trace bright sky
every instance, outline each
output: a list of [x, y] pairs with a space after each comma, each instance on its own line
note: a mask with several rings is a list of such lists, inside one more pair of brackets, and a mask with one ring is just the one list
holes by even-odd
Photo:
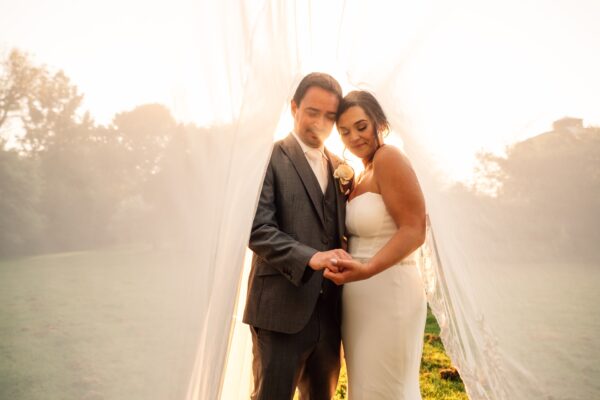
[[[507, 143], [546, 131], [554, 120], [567, 115], [584, 119], [584, 123], [600, 125], [600, 23], [600, 2], [596, 0], [551, 1], [511, 0], [492, 2], [462, 0], [451, 3], [431, 1], [398, 3], [396, 9], [384, 15], [366, 16], [367, 7], [349, 0], [346, 10], [343, 38], [357, 34], [337, 51], [351, 63], [370, 59], [379, 65], [401, 61], [393, 84], [398, 95], [397, 108], [389, 112], [404, 115], [403, 128], [415, 133], [446, 166], [449, 175], [459, 178], [466, 177], [472, 166], [474, 153], [481, 148], [499, 150]], [[222, 79], [226, 72], [208, 77], [202, 75], [214, 56], [228, 51], [210, 48], [210, 42], [221, 43], [228, 41], [207, 37], [206, 32], [219, 32], [217, 22], [200, 18], [200, 7], [217, 7], [209, 1], [183, 0], [160, 1], [74, 0], [0, 0], [0, 52], [6, 54], [12, 46], [30, 52], [36, 62], [63, 69], [85, 95], [85, 106], [100, 123], [109, 122], [114, 114], [147, 102], [159, 102], [168, 106], [180, 120], [208, 123], [215, 118], [206, 79]], [[321, 37], [337, 35], [339, 13], [324, 8], [311, 19], [312, 27]], [[331, 72], [350, 90], [349, 81], [360, 81], [360, 74], [346, 77], [343, 66], [331, 64]], [[330, 47], [313, 43], [315, 59], [323, 52], [331, 54]], [[396, 34], [391, 37], [385, 33], [391, 26]], [[305, 61], [307, 71], [315, 64]], [[262, 4], [257, 0], [251, 0], [248, 4]], [[366, 47], [373, 51], [355, 51]], [[286, 130], [289, 122], [279, 125]]]

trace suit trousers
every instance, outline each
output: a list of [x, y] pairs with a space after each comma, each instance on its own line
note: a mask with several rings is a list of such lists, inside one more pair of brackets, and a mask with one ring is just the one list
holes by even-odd
[[339, 289], [329, 281], [324, 281], [323, 292], [319, 297], [314, 311], [309, 321], [299, 333], [288, 334], [252, 327], [254, 389], [251, 400], [292, 400], [297, 386], [301, 400], [329, 400], [333, 397], [339, 376], [341, 339], [339, 313]]

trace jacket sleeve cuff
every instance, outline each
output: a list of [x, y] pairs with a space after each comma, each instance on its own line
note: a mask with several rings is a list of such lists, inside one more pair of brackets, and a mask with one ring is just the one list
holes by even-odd
[[317, 250], [309, 246], [299, 243], [297, 247], [294, 251], [297, 253], [294, 258], [296, 260], [293, 264], [295, 265], [290, 265], [290, 273], [289, 280], [296, 286], [300, 286], [307, 281], [311, 277], [314, 270], [308, 266], [308, 264], [313, 255], [317, 253]]

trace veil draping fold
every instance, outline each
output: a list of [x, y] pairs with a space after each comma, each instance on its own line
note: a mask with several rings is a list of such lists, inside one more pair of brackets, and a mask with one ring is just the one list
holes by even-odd
[[[429, 221], [427, 241], [421, 250], [420, 267], [431, 309], [441, 328], [441, 338], [472, 399], [588, 399], [600, 397], [600, 342], [596, 338], [600, 322], [598, 198], [600, 192], [598, 155], [600, 131], [572, 119], [549, 128], [552, 122], [570, 113], [579, 118], [596, 118], [600, 95], [598, 41], [590, 48], [600, 12], [595, 2], [562, 0], [549, 5], [533, 1], [490, 4], [472, 1], [346, 1], [206, 0], [186, 7], [194, 16], [195, 47], [188, 50], [190, 65], [197, 79], [184, 89], [190, 101], [179, 108], [210, 116], [211, 126], [186, 130], [170, 148], [154, 190], [165, 206], [157, 214], [141, 214], [138, 232], [156, 230], [154, 242], [132, 245], [125, 237], [115, 249], [34, 257], [0, 264], [6, 284], [4, 308], [22, 300], [45, 311], [31, 324], [43, 324], [43, 331], [24, 346], [17, 339], [33, 333], [26, 327], [0, 347], [11, 354], [51, 339], [69, 354], [68, 368], [49, 355], [32, 365], [17, 357], [14, 382], [23, 391], [25, 381], [42, 390], [55, 386], [76, 393], [73, 398], [123, 398], [204, 400], [248, 398], [251, 386], [249, 329], [241, 319], [248, 268], [247, 241], [273, 140], [286, 135], [290, 128], [289, 101], [298, 82], [309, 71], [325, 71], [340, 80], [345, 92], [356, 88], [373, 91], [388, 115], [393, 131], [389, 140], [400, 145], [411, 160], [425, 193]], [[28, 285], [13, 279], [13, 271], [31, 272]], [[28, 287], [39, 287], [36, 299], [19, 294]], [[341, 151], [335, 130], [328, 145]], [[45, 368], [31, 373], [25, 365]]]
[[[460, 372], [470, 399], [586, 398], [598, 392], [598, 385], [591, 382], [598, 372], [593, 364], [600, 354], [588, 335], [598, 325], [598, 308], [590, 303], [588, 319], [578, 312], [568, 313], [585, 298], [591, 300], [595, 296], [584, 292], [581, 279], [598, 282], [599, 274], [594, 271], [598, 254], [584, 257], [572, 254], [568, 246], [563, 246], [556, 257], [545, 255], [545, 246], [533, 243], [542, 239], [531, 232], [531, 224], [536, 224], [544, 210], [533, 208], [507, 223], [507, 214], [514, 212], [509, 199], [477, 191], [474, 183], [453, 184], [448, 168], [449, 160], [439, 156], [438, 140], [448, 143], [447, 135], [471, 150], [477, 140], [461, 132], [461, 126], [468, 126], [470, 114], [460, 102], [445, 104], [449, 110], [444, 116], [454, 113], [457, 118], [448, 121], [445, 131], [426, 131], [416, 115], [410, 115], [415, 100], [426, 110], [428, 101], [418, 100], [410, 90], [412, 77], [419, 79], [414, 61], [429, 50], [440, 37], [468, 19], [493, 19], [494, 10], [483, 11], [476, 5], [458, 1], [449, 6], [434, 2], [416, 5], [409, 2], [393, 7], [383, 2], [362, 3], [348, 1], [324, 5], [295, 3], [295, 9], [273, 11], [277, 6], [269, 5], [264, 10], [269, 24], [293, 10], [293, 29], [284, 21], [286, 27], [271, 39], [287, 36], [292, 39], [286, 50], [296, 56], [286, 69], [290, 74], [284, 99], [288, 101], [299, 76], [312, 70], [326, 70], [339, 78], [346, 90], [358, 88], [372, 91], [382, 103], [394, 128], [394, 134], [413, 163], [425, 192], [429, 217], [428, 239], [422, 249], [421, 267], [430, 305], [441, 327], [442, 339], [448, 353]], [[480, 145], [514, 143], [509, 125], [505, 132], [480, 126]], [[228, 357], [229, 375], [237, 362], [238, 379], [248, 391], [248, 369], [239, 368], [244, 357], [235, 352]], [[234, 323], [233, 344], [242, 342], [246, 328], [237, 319]], [[461, 60], [447, 60], [452, 67], [474, 68], [472, 56]], [[476, 90], [481, 102], [491, 101], [495, 93]], [[422, 67], [451, 78], [441, 65], [436, 69], [430, 65]], [[529, 65], [509, 72], [526, 76], [531, 73]], [[467, 28], [467, 35], [477, 35], [476, 27], [484, 22], [478, 21]], [[504, 115], [503, 110], [492, 110], [488, 115], [497, 119]], [[501, 45], [503, 52], [508, 44], [501, 39], [488, 45]], [[507, 19], [506, 9], [501, 12], [507, 25], [520, 23]], [[450, 97], [441, 89], [429, 93]], [[262, 108], [261, 120], [267, 122], [269, 117]], [[424, 118], [437, 119], [439, 115], [427, 114]], [[585, 212], [595, 216], [596, 211], [589, 207]], [[575, 297], [564, 296], [565, 291], [576, 293]], [[531, 104], [533, 113], [542, 105]], [[519, 47], [512, 56], [517, 57], [523, 49]], [[572, 272], [565, 281], [565, 268]], [[246, 364], [250, 357], [246, 349]]]

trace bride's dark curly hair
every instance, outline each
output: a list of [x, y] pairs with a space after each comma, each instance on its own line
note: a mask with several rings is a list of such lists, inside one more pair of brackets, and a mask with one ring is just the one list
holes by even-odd
[[378, 149], [382, 145], [379, 141], [378, 135], [380, 132], [384, 138], [389, 134], [390, 126], [387, 118], [381, 106], [374, 96], [369, 91], [351, 91], [343, 98], [338, 110], [336, 119], [339, 121], [340, 116], [347, 110], [352, 107], [357, 106], [361, 108], [367, 115], [376, 128], [375, 137]]

